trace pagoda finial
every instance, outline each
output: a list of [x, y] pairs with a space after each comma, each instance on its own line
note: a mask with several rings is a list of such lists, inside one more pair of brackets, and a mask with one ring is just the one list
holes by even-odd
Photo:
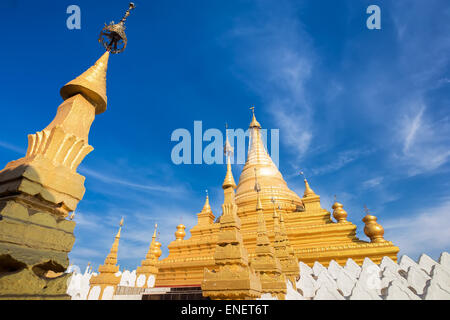
[[347, 222], [347, 212], [343, 209], [343, 205], [340, 203], [336, 201], [336, 195], [334, 195], [334, 199], [335, 201], [333, 205], [332, 206], [333, 212], [333, 216], [336, 220], [338, 223]]
[[157, 223], [155, 223], [153, 236], [152, 237], [152, 242], [156, 239], [157, 231]]
[[261, 125], [259, 123], [256, 119], [254, 109], [256, 108], [252, 105], [250, 108], [252, 112], [252, 120], [250, 124], [249, 128], [256, 128], [261, 129]]
[[186, 234], [186, 232], [184, 231], [186, 227], [182, 224], [179, 224], [177, 227], [177, 231], [175, 233], [176, 241], [180, 241], [183, 240]]
[[113, 53], [113, 54], [123, 52], [127, 45], [127, 38], [125, 32], [125, 22], [129, 15], [130, 15], [130, 11], [136, 7], [134, 3], [130, 1], [129, 7], [124, 16], [119, 23], [115, 24], [113, 20], [109, 25], [105, 25], [101, 32], [98, 40], [104, 47], [107, 51]]
[[365, 204], [364, 207], [364, 211], [366, 212], [366, 216], [361, 220], [365, 223], [364, 233], [370, 238], [371, 242], [377, 243], [379, 242], [383, 242], [387, 241], [383, 238], [384, 233], [384, 229], [381, 225], [377, 223], [377, 217], [373, 215], [371, 215], [369, 210]]
[[207, 191], [206, 189], [206, 198], [205, 203], [201, 212], [203, 214], [207, 213], [211, 213], [212, 211], [209, 201], [208, 189]]
[[300, 171], [300, 176], [301, 174], [304, 178], [305, 187], [304, 196], [305, 197], [317, 196], [314, 191], [313, 191], [309, 185], [309, 184], [303, 172], [304, 171]]
[[[226, 132], [226, 141], [224, 147], [224, 153], [226, 157], [227, 165], [227, 170], [226, 174], [222, 187], [224, 189], [231, 187], [234, 189], [237, 187], [232, 173], [231, 166], [231, 162], [230, 158], [233, 153], [233, 149], [229, 142], [228, 137], [227, 130]], [[228, 127], [228, 125], [225, 126]]]

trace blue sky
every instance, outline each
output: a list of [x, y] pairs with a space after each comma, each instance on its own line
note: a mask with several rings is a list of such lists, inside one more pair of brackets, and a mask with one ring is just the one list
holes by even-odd
[[[226, 121], [233, 128], [247, 128], [250, 121], [249, 105], [255, 105], [258, 119], [264, 128], [280, 130], [280, 168], [291, 189], [302, 195], [303, 183], [297, 172], [301, 169], [308, 176], [311, 186], [321, 196], [323, 208], [330, 209], [335, 193], [347, 211], [349, 220], [358, 226], [358, 237], [367, 240], [363, 232], [363, 205], [367, 205], [385, 228], [385, 237], [400, 247], [400, 253], [416, 258], [424, 251], [437, 260], [441, 251], [450, 251], [450, 54], [450, 6], [448, 1], [289, 1], [139, 1], [127, 22], [128, 47], [125, 52], [110, 57], [107, 82], [108, 110], [97, 117], [91, 129], [89, 142], [95, 149], [83, 162], [78, 171], [86, 177], [86, 193], [77, 210], [76, 242], [70, 256], [73, 263], [83, 268], [89, 260], [97, 267], [108, 253], [121, 216], [126, 217], [119, 252], [119, 265], [133, 270], [146, 255], [155, 221], [159, 224], [164, 257], [180, 221], [189, 228], [196, 224], [196, 215], [203, 206], [205, 189], [209, 190], [213, 211], [218, 216], [223, 198], [221, 186], [225, 171], [224, 165], [173, 165], [170, 156], [175, 143], [170, 141], [171, 133], [178, 128], [185, 128], [192, 132], [195, 119], [203, 121], [203, 128], [223, 128]], [[0, 130], [0, 164], [19, 158], [26, 152], [28, 134], [41, 130], [52, 120], [61, 101], [59, 88], [93, 64], [103, 51], [96, 38], [104, 22], [119, 21], [127, 7], [127, 1], [30, 1], [8, 0], [0, 4], [5, 29], [0, 57], [2, 74], [0, 78], [2, 119]], [[367, 30], [365, 9], [373, 3], [381, 7], [381, 30]], [[66, 7], [75, 3], [81, 7], [81, 30], [67, 30]], [[242, 166], [237, 165], [233, 169], [237, 181]]]

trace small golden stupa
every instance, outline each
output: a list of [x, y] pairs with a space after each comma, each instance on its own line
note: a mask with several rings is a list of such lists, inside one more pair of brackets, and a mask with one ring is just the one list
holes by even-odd
[[160, 248], [161, 244], [156, 240], [157, 234], [157, 225], [156, 223], [150, 246], [147, 254], [145, 258], [141, 263], [141, 267], [140, 265], [136, 270], [137, 282], [137, 286], [145, 286], [148, 282], [150, 276], [156, 276], [158, 271], [157, 264], [158, 259], [162, 253]]
[[98, 270], [100, 274], [94, 276], [90, 279], [90, 288], [88, 296], [95, 286], [100, 286], [100, 292], [98, 298], [100, 300], [102, 300], [106, 288], [110, 287], [111, 293], [110, 291], [111, 298], [117, 287], [120, 282], [121, 277], [114, 275], [119, 271], [119, 267], [117, 264], [117, 256], [119, 243], [121, 234], [121, 230], [123, 225], [123, 217], [120, 222], [120, 226], [110, 251], [105, 260], [103, 265], [100, 265]]

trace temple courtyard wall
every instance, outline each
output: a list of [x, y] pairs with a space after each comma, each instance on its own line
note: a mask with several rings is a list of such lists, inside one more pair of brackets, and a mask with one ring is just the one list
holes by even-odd
[[[450, 300], [450, 253], [443, 252], [437, 262], [424, 253], [416, 262], [404, 254], [397, 263], [388, 257], [384, 257], [379, 265], [366, 257], [361, 267], [351, 259], [348, 259], [344, 265], [340, 265], [333, 260], [326, 268], [317, 261], [311, 268], [303, 262], [299, 262], [300, 272], [300, 279], [296, 282], [297, 290], [288, 282], [286, 300]], [[115, 274], [120, 278], [120, 283], [114, 294], [108, 294], [104, 299], [117, 300], [141, 300], [143, 294], [158, 291], [164, 292], [164, 288], [153, 288], [154, 282], [140, 287], [136, 287], [136, 271], [126, 271]], [[89, 281], [92, 274], [87, 271], [83, 274], [73, 273], [69, 281], [67, 293], [74, 300], [96, 300], [94, 293], [87, 296], [89, 289]], [[266, 294], [259, 299], [276, 299]]]

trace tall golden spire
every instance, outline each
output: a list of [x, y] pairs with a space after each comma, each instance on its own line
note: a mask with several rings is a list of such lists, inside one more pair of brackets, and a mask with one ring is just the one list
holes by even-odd
[[[258, 177], [264, 188], [273, 187], [279, 198], [280, 203], [296, 208], [296, 206], [301, 206], [302, 202], [299, 196], [289, 189], [282, 175], [267, 152], [262, 140], [261, 131], [261, 126], [257, 120], [254, 111], [254, 107], [252, 107], [252, 120], [249, 127], [250, 135], [249, 149], [245, 165], [240, 176], [236, 192], [236, 202], [239, 207], [250, 205], [254, 205], [256, 201], [256, 194], [254, 190], [255, 181], [254, 168], [258, 168]], [[266, 205], [270, 205], [270, 197], [262, 197], [261, 202]], [[267, 190], [262, 194], [270, 194]]]
[[114, 288], [114, 293], [117, 286], [120, 282], [121, 277], [116, 277], [115, 274], [119, 271], [119, 267], [117, 264], [117, 257], [119, 242], [121, 234], [121, 229], [123, 225], [123, 217], [121, 218], [119, 230], [116, 235], [112, 246], [110, 252], [106, 258], [103, 265], [100, 265], [98, 269], [99, 273], [97, 276], [93, 276], [90, 280], [90, 290], [96, 286], [100, 286], [101, 291], [100, 292], [99, 299], [101, 299], [105, 288], [110, 286]]
[[146, 256], [144, 260], [142, 260], [141, 265], [136, 269], [137, 281], [141, 287], [145, 285], [148, 281], [148, 277], [152, 275], [156, 275], [158, 271], [156, 264], [159, 257], [159, 250], [156, 239], [157, 235], [157, 224], [155, 224], [154, 231], [149, 249]]
[[121, 233], [121, 229], [123, 225], [123, 217], [122, 217], [120, 222], [119, 225], [120, 226], [118, 231], [115, 237], [115, 239], [111, 248], [110, 252], [106, 258], [104, 264], [107, 265], [115, 265], [117, 262], [117, 257], [118, 249]]
[[277, 299], [284, 299], [286, 292], [286, 281], [285, 276], [282, 272], [281, 264], [275, 253], [275, 251], [268, 237], [265, 221], [264, 213], [259, 194], [261, 189], [257, 180], [257, 172], [255, 167], [255, 184], [254, 189], [257, 194], [257, 209], [256, 207], [258, 225], [257, 234], [255, 255], [253, 258], [252, 265], [256, 272], [260, 277], [262, 289], [262, 293], [269, 293], [279, 298]]
[[226, 156], [227, 166], [227, 170], [225, 178], [222, 186], [224, 190], [225, 189], [230, 186], [234, 189], [236, 189], [236, 184], [232, 173], [231, 166], [231, 161], [230, 159], [233, 154], [233, 149], [230, 144], [228, 139], [227, 128], [228, 127], [226, 124], [226, 140], [224, 148], [224, 155]]
[[245, 300], [257, 298], [261, 295], [261, 282], [254, 270], [249, 264], [248, 254], [243, 242], [243, 238], [240, 231], [241, 227], [241, 221], [237, 214], [238, 207], [235, 202], [235, 196], [234, 191], [235, 185], [229, 183], [224, 186], [224, 202], [222, 206], [222, 215], [220, 218], [220, 228], [218, 233], [216, 246], [214, 254], [214, 270], [204, 269], [204, 276], [201, 286], [203, 295], [212, 299], [245, 299]]
[[107, 103], [106, 88], [106, 76], [109, 56], [109, 52], [107, 51], [98, 59], [96, 63], [82, 74], [62, 87], [60, 91], [61, 97], [66, 100], [77, 94], [81, 94], [95, 106], [95, 115], [105, 112]]

